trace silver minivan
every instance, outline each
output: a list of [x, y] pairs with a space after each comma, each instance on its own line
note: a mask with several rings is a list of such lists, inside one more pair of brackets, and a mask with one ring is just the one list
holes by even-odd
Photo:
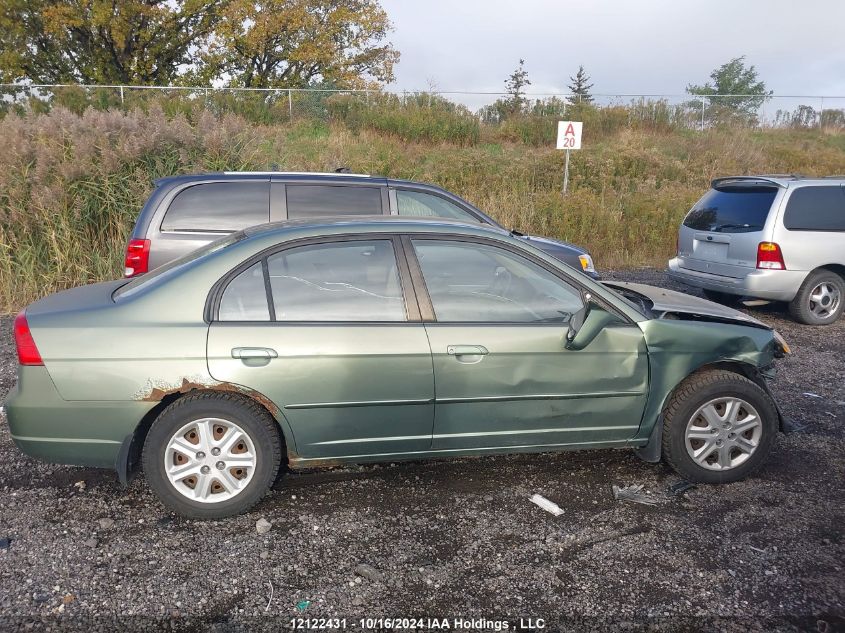
[[790, 313], [799, 322], [815, 325], [831, 324], [842, 314], [845, 297], [845, 177], [810, 178], [792, 175], [720, 177], [711, 183], [711, 188], [688, 212], [679, 230], [677, 256], [668, 262], [670, 277], [701, 290], [711, 300], [726, 303], [741, 297], [788, 302]]

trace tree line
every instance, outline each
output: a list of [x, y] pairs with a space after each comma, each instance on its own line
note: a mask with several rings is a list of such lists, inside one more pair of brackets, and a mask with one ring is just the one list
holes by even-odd
[[140, 85], [221, 85], [237, 87], [307, 87], [318, 83], [347, 88], [390, 82], [399, 54], [386, 39], [392, 24], [377, 0], [149, 0], [0, 0], [0, 77], [3, 83], [74, 83]]
[[[755, 66], [746, 64], [745, 56], [733, 58], [710, 73], [710, 81], [700, 85], [689, 84], [685, 91], [693, 97], [685, 106], [702, 112], [706, 119], [724, 122], [728, 119], [745, 124], [756, 124], [759, 108], [772, 94], [760, 78]], [[510, 117], [531, 114], [564, 114], [567, 106], [578, 108], [591, 105], [594, 101], [592, 90], [594, 86], [582, 63], [574, 76], [569, 77], [567, 100], [554, 97], [533, 102], [526, 98], [526, 89], [531, 83], [524, 59], [520, 59], [517, 67], [504, 82], [506, 96], [483, 109], [482, 118], [491, 121], [500, 121]]]

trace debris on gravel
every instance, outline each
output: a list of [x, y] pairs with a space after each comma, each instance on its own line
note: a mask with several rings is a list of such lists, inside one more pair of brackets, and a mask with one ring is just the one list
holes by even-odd
[[256, 530], [259, 535], [263, 535], [269, 532], [272, 528], [272, 523], [268, 521], [262, 516], [255, 524]]
[[530, 497], [530, 501], [539, 507], [555, 516], [561, 516], [564, 512], [557, 504], [539, 494], [535, 494]]
[[360, 563], [355, 568], [354, 572], [359, 576], [371, 581], [380, 583], [384, 582], [384, 575], [376, 569], [370, 565], [365, 563]]
[[614, 499], [621, 501], [629, 501], [646, 505], [656, 505], [659, 501], [652, 496], [642, 492], [644, 488], [644, 484], [639, 484], [621, 487], [613, 483], [612, 488]]
[[696, 484], [689, 482], [685, 480], [679, 480], [669, 486], [669, 494], [676, 496], [682, 495], [686, 492], [696, 487]]
[[105, 517], [98, 520], [100, 529], [107, 530], [111, 528], [115, 525], [115, 521], [111, 518]]
[[[123, 489], [113, 472], [42, 463], [21, 453], [13, 443], [4, 417], [0, 423], [0, 535], [12, 539], [11, 547], [0, 550], [0, 630], [244, 631], [279, 630], [293, 618], [360, 618], [433, 616], [498, 619], [545, 618], [546, 630], [609, 630], [618, 622], [653, 623], [660, 631], [845, 631], [845, 320], [823, 328], [798, 325], [776, 304], [745, 311], [777, 328], [795, 352], [777, 363], [778, 376], [770, 385], [779, 405], [804, 430], [778, 436], [768, 462], [747, 480], [725, 485], [699, 485], [678, 496], [664, 494], [658, 506], [619, 503], [610, 494], [612, 484], [638, 483], [649, 491], [666, 491], [679, 477], [662, 464], [647, 464], [625, 449], [483, 457], [346, 467], [323, 471], [285, 474], [253, 512], [223, 520], [199, 521], [174, 517], [157, 502], [140, 475]], [[0, 318], [0, 398], [15, 385], [17, 366], [9, 316]], [[684, 290], [661, 271], [647, 269], [606, 274], [610, 277]], [[526, 499], [539, 490], [564, 510], [565, 522], [540, 511]], [[371, 565], [385, 581], [373, 581], [353, 571], [358, 563]], [[269, 533], [254, 534], [262, 517], [273, 526]], [[95, 549], [79, 545], [92, 537], [99, 541]], [[97, 517], [115, 520], [105, 528]]]

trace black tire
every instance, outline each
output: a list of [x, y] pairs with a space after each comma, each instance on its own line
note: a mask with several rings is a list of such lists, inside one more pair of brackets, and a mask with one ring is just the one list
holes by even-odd
[[730, 306], [736, 305], [739, 301], [740, 297], [739, 296], [707, 289], [702, 289], [702, 293], [706, 299], [723, 305]]
[[[265, 409], [247, 397], [236, 394], [216, 392], [204, 392], [181, 398], [164, 409], [152, 425], [146, 438], [143, 451], [143, 469], [147, 481], [162, 503], [169, 509], [183, 516], [198, 519], [222, 518], [245, 512], [261, 499], [273, 483], [279, 470], [282, 453], [282, 443], [277, 424]], [[251, 479], [242, 489], [227, 500], [216, 502], [200, 502], [188, 498], [178, 491], [165, 472], [165, 455], [169, 441], [182, 426], [201, 418], [222, 418], [239, 426], [249, 438], [255, 448], [257, 462]]]
[[[845, 280], [835, 272], [822, 269], [811, 273], [802, 284], [796, 296], [789, 304], [789, 311], [792, 317], [800, 323], [811, 325], [828, 325], [833, 323], [841, 316], [845, 302]], [[819, 305], [811, 301], [814, 290], [825, 283], [838, 292], [835, 299], [836, 303], [826, 316], [820, 315], [813, 311], [813, 307]]]
[[[664, 424], [662, 438], [662, 448], [664, 459], [677, 473], [690, 482], [703, 483], [727, 483], [743, 479], [760, 466], [765, 460], [772, 448], [779, 425], [776, 406], [766, 391], [752, 381], [739, 374], [724, 370], [703, 370], [689, 376], [676, 388], [663, 412]], [[744, 462], [725, 470], [711, 470], [700, 465], [689, 455], [686, 445], [687, 425], [699, 408], [711, 401], [721, 397], [740, 398], [756, 409], [762, 423], [762, 431], [757, 447]]]

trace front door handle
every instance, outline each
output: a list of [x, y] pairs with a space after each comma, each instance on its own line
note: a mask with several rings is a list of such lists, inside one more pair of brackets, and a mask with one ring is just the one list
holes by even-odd
[[447, 354], [455, 356], [481, 356], [486, 355], [489, 353], [486, 347], [479, 345], [449, 345], [447, 348]]
[[270, 359], [279, 357], [275, 349], [259, 347], [236, 347], [231, 350], [231, 354], [232, 358], [241, 359], [257, 359], [270, 361]]

